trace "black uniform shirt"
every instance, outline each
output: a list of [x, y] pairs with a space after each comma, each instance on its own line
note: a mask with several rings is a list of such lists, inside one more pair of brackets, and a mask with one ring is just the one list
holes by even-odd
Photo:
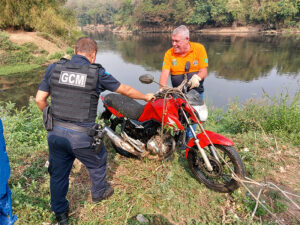
[[[113, 76], [106, 72], [104, 68], [100, 68], [102, 69], [99, 69], [99, 75], [98, 77], [96, 90], [99, 95], [100, 95], [100, 93], [106, 90], [108, 90], [114, 92], [119, 88], [120, 84], [120, 82], [113, 77]], [[43, 79], [40, 85], [39, 90], [47, 92], [50, 92], [50, 81], [52, 71], [55, 67], [56, 63], [49, 65], [46, 71]], [[75, 55], [71, 58], [70, 62], [73, 64], [78, 65], [85, 65], [90, 64], [89, 60], [85, 57], [81, 55]], [[75, 124], [86, 127], [91, 127], [95, 123], [77, 123], [79, 122], [75, 123]], [[69, 121], [67, 122], [71, 122], [73, 121]]]
[[[100, 68], [102, 69], [99, 69], [99, 76], [98, 78], [96, 90], [99, 95], [102, 91], [108, 90], [114, 92], [119, 88], [120, 84], [120, 82], [113, 77], [113, 76], [106, 72], [104, 68]], [[51, 73], [56, 63], [49, 65], [46, 71], [43, 79], [40, 85], [39, 90], [47, 92], [50, 92], [50, 79]], [[72, 64], [79, 65], [85, 65], [90, 64], [89, 60], [85, 57], [81, 55], [74, 55], [70, 61]]]

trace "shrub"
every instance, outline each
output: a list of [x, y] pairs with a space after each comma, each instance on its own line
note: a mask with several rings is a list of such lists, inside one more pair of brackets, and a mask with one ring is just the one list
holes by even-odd
[[22, 48], [32, 53], [36, 53], [38, 49], [38, 47], [35, 43], [29, 42], [22, 44], [21, 47]]
[[37, 35], [51, 42], [55, 43], [55, 39], [49, 34], [44, 32], [38, 32]]
[[64, 55], [64, 53], [62, 52], [57, 52], [53, 54], [52, 54], [47, 58], [50, 60], [55, 59], [59, 59], [63, 57]]
[[66, 54], [69, 54], [67, 55], [72, 56], [74, 53], [74, 49], [70, 47], [69, 46], [66, 50]]
[[0, 49], [5, 50], [15, 50], [19, 49], [19, 46], [13, 43], [9, 40], [9, 36], [5, 33], [0, 31]]
[[39, 57], [34, 57], [32, 61], [33, 61], [33, 63], [40, 65], [45, 63], [46, 61], [47, 63], [47, 58], [44, 56], [37, 56]]

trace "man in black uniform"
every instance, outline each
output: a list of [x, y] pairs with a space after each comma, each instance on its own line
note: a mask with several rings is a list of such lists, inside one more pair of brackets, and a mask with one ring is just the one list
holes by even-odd
[[113, 189], [106, 181], [106, 167], [107, 153], [103, 144], [100, 153], [95, 153], [91, 145], [93, 139], [87, 134], [89, 129], [94, 125], [97, 112], [97, 105], [100, 93], [107, 90], [125, 95], [132, 98], [148, 101], [155, 98], [153, 94], [144, 94], [125, 84], [121, 84], [99, 64], [92, 64], [95, 62], [97, 50], [97, 43], [86, 37], [82, 37], [76, 42], [75, 53], [71, 60], [63, 59], [56, 63], [50, 65], [47, 69], [36, 96], [36, 102], [41, 111], [45, 110], [49, 110], [47, 99], [51, 94], [51, 110], [53, 117], [53, 129], [48, 132], [49, 158], [50, 189], [51, 195], [51, 209], [55, 212], [57, 220], [59, 224], [67, 224], [68, 218], [69, 203], [66, 199], [69, 183], [69, 175], [75, 158], [81, 161], [87, 168], [89, 172], [92, 184], [91, 191], [93, 202], [98, 202], [109, 197], [113, 194]]

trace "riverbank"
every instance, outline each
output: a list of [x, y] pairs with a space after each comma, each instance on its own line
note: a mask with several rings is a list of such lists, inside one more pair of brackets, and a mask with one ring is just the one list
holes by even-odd
[[40, 32], [11, 31], [10, 31], [0, 31], [0, 54], [1, 52], [0, 61], [0, 76], [8, 75], [13, 74], [24, 72], [28, 72], [35, 69], [48, 64], [62, 57], [67, 57], [73, 54], [73, 49], [59, 39], [46, 33]]
[[[293, 34], [300, 34], [300, 29], [296, 29], [290, 28], [292, 29], [269, 30], [264, 30], [262, 26], [246, 26], [230, 27], [210, 28], [206, 28], [200, 29], [199, 26], [191, 25], [187, 27], [193, 33], [212, 34], [216, 35], [233, 34], [264, 34], [268, 35]], [[81, 30], [89, 32], [90, 31], [95, 31], [99, 32], [110, 31], [116, 33], [124, 34], [139, 33], [171, 33], [176, 26], [139, 26], [130, 28], [125, 26], [118, 26], [98, 24], [99, 25], [92, 25], [90, 24], [80, 28]]]
[[[251, 214], [255, 207], [256, 202], [245, 189], [241, 188], [230, 195], [211, 191], [194, 179], [188, 167], [185, 157], [185, 152], [176, 151], [173, 159], [161, 162], [157, 161], [129, 159], [118, 155], [106, 140], [108, 155], [107, 178], [115, 190], [115, 194], [110, 198], [98, 204], [92, 203], [89, 189], [90, 183], [87, 169], [79, 163], [76, 163], [70, 174], [70, 185], [68, 197], [70, 204], [71, 224], [105, 224], [110, 225], [127, 224], [132, 225], [137, 223], [137, 215], [141, 214], [152, 224], [219, 224], [251, 224], [272, 223], [276, 220], [270, 216], [260, 205], [252, 219]], [[232, 103], [226, 113], [219, 109], [210, 109], [209, 119], [205, 124], [206, 129], [219, 133], [233, 140], [238, 151], [245, 165], [247, 176], [258, 181], [271, 181], [285, 190], [298, 194], [300, 190], [300, 151], [299, 134], [300, 130], [299, 117], [299, 93], [294, 96], [293, 104], [287, 104], [284, 97], [268, 102], [258, 102], [250, 101], [242, 106]], [[43, 129], [41, 113], [32, 100], [30, 106], [15, 113], [13, 105], [6, 103], [0, 103], [0, 112], [3, 122], [8, 154], [11, 167], [11, 177], [9, 182], [12, 192], [12, 201], [14, 213], [18, 216], [17, 224], [53, 224], [55, 220], [50, 208], [49, 177], [47, 170], [48, 149], [46, 140], [47, 132]], [[282, 196], [277, 192], [264, 189], [261, 194], [262, 200], [270, 206], [270, 209], [281, 223], [294, 225], [299, 224], [300, 218], [299, 211]], [[253, 186], [249, 187], [257, 194], [259, 190]]]

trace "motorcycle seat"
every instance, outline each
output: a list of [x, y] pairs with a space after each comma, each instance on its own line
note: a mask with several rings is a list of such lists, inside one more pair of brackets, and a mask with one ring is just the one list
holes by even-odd
[[104, 104], [115, 109], [120, 113], [124, 115], [125, 117], [136, 120], [140, 117], [144, 109], [144, 105], [141, 104], [136, 101], [135, 100], [120, 94], [110, 93], [106, 95], [103, 100]]

